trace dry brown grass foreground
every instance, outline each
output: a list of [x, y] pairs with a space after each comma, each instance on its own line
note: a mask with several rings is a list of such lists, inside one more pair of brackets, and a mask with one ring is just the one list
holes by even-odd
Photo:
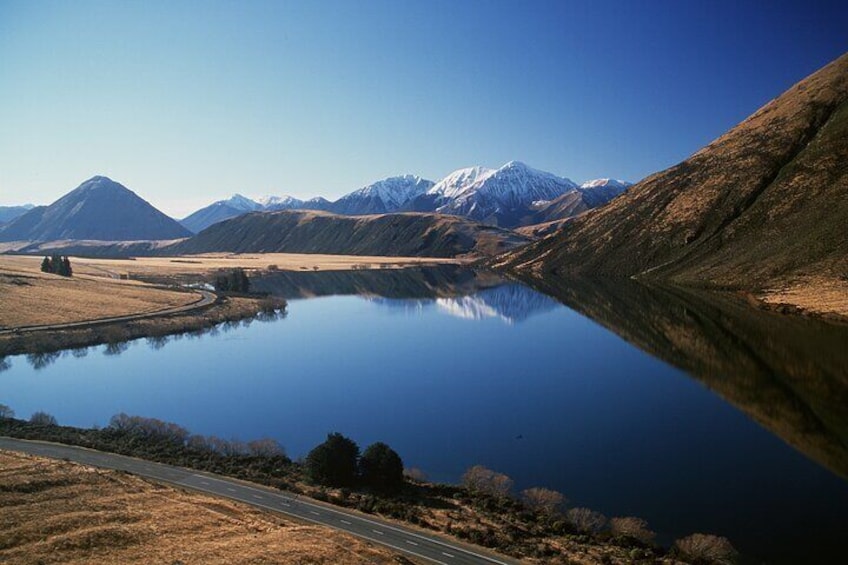
[[40, 260], [28, 257], [26, 262], [19, 261], [9, 262], [5, 256], [0, 256], [0, 328], [75, 322], [107, 317], [153, 312], [194, 302], [200, 297], [197, 293], [165, 290], [133, 281], [122, 281], [80, 273], [69, 278], [40, 272]]
[[74, 563], [215, 564], [249, 563], [324, 564], [380, 564], [417, 563], [354, 537], [326, 528], [302, 524], [231, 501], [155, 484], [127, 474], [0, 450], [0, 562], [22, 564]]

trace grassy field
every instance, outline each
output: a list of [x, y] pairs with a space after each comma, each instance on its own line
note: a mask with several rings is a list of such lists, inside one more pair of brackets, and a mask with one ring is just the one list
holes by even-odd
[[113, 279], [95, 270], [74, 263], [75, 273], [71, 278], [40, 272], [40, 260], [36, 258], [23, 258], [0, 256], [0, 328], [34, 325], [67, 323], [106, 317], [152, 312], [191, 303], [198, 299], [197, 293], [164, 290], [135, 281]]
[[379, 564], [416, 563], [348, 535], [326, 528], [303, 524], [235, 502], [155, 484], [127, 474], [0, 450], [0, 558], [0, 562], [26, 564], [69, 563], [142, 563], [185, 564], [244, 563]]

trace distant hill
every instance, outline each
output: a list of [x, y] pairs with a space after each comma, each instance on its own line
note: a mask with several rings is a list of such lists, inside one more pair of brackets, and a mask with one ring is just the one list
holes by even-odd
[[528, 242], [529, 239], [509, 231], [456, 217], [413, 213], [358, 216], [346, 216], [317, 211], [282, 211], [250, 213], [212, 225], [196, 236], [160, 250], [163, 254], [191, 254], [222, 251], [233, 252], [278, 252], [402, 256], [450, 257], [467, 254], [482, 256], [492, 255]]
[[27, 205], [15, 206], [0, 206], [0, 224], [8, 223], [34, 208], [33, 204], [25, 204]]
[[116, 240], [143, 240], [173, 239], [191, 235], [186, 229], [122, 185], [102, 176], [95, 176], [50, 205], [34, 208], [0, 228], [0, 241], [44, 241], [68, 239]]
[[607, 205], [568, 222], [555, 235], [498, 259], [497, 265], [540, 276], [583, 274], [634, 276], [734, 288], [761, 288], [783, 281], [812, 276], [843, 280], [848, 274], [848, 55], [844, 55], [761, 108], [752, 116], [680, 164], [645, 179]]

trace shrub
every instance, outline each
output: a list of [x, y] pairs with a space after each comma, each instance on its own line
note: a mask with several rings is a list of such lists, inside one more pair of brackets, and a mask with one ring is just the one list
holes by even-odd
[[645, 544], [649, 544], [653, 542], [656, 534], [649, 529], [646, 521], [640, 518], [632, 517], [615, 517], [609, 520], [610, 531], [614, 535], [633, 539]]
[[30, 418], [30, 422], [37, 425], [54, 426], [58, 425], [55, 417], [45, 412], [41, 411], [35, 411]]
[[427, 482], [428, 478], [425, 472], [418, 468], [413, 467], [404, 469], [403, 473], [406, 478], [414, 481], [421, 482]]
[[523, 501], [528, 508], [550, 514], [561, 508], [565, 501], [565, 497], [560, 493], [556, 491], [539, 487], [535, 487], [522, 491], [521, 496]]
[[600, 532], [606, 524], [607, 520], [605, 516], [600, 513], [587, 508], [571, 508], [566, 514], [566, 518], [571, 525], [580, 532], [591, 534]]
[[357, 463], [359, 456], [359, 448], [354, 441], [338, 433], [332, 433], [327, 435], [327, 440], [313, 449], [307, 456], [305, 463], [306, 474], [314, 483], [331, 486], [349, 486], [354, 483], [356, 477]]
[[696, 533], [676, 541], [675, 546], [679, 553], [694, 563], [699, 564], [714, 564], [729, 565], [735, 563], [738, 556], [738, 553], [727, 538], [706, 534]]
[[508, 496], [514, 481], [504, 474], [499, 473], [480, 465], [476, 465], [468, 469], [462, 477], [462, 483], [469, 491], [474, 492], [503, 497]]
[[385, 443], [377, 442], [368, 447], [364, 452], [360, 461], [361, 476], [365, 483], [375, 487], [386, 488], [396, 488], [403, 484], [403, 463], [399, 455]]

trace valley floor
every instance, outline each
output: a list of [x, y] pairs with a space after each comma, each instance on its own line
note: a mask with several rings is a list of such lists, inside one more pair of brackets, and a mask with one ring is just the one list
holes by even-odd
[[147, 481], [128, 474], [0, 450], [0, 562], [25, 564], [72, 563], [302, 563], [349, 565], [415, 563], [388, 550], [331, 529], [303, 524], [232, 501], [180, 490]]

